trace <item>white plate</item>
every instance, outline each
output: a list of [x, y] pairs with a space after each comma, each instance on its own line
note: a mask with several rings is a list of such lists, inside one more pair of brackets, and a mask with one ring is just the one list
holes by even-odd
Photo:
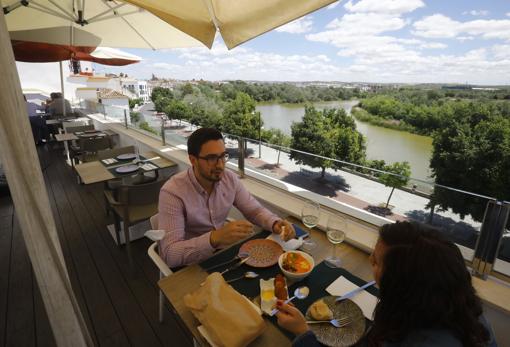
[[140, 168], [136, 165], [128, 165], [124, 166], [118, 167], [114, 170], [118, 173], [131, 173], [136, 171]]
[[117, 156], [116, 159], [121, 160], [132, 160], [136, 158], [136, 154], [134, 153], [126, 153]]

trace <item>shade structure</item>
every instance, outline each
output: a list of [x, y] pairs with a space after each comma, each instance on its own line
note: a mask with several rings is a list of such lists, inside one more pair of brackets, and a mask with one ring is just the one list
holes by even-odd
[[14, 54], [16, 61], [38, 63], [58, 62], [68, 60], [88, 61], [98, 63], [103, 65], [118, 66], [122, 66], [136, 63], [142, 60], [142, 58], [119, 50], [105, 47], [76, 46], [52, 44], [38, 42], [11, 40]]
[[[8, 31], [46, 28], [56, 26], [69, 26], [69, 22], [81, 29], [101, 37], [103, 46], [134, 48], [164, 48], [197, 46], [201, 42], [211, 49], [217, 30], [221, 34], [226, 45], [230, 49], [248, 40], [316, 10], [337, 0], [124, 0], [126, 2], [95, 0], [40, 0], [36, 2], [31, 0], [18, 0], [4, 7]], [[53, 42], [57, 44], [69, 44], [69, 42]]]

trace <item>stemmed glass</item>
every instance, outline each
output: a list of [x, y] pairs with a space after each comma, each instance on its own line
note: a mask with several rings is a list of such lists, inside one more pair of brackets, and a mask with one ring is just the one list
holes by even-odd
[[[319, 203], [312, 201], [307, 201], [303, 207], [301, 215], [303, 224], [308, 228], [311, 229], [317, 226], [319, 220], [320, 212], [320, 207]], [[316, 243], [315, 243], [312, 238], [310, 234], [308, 237], [304, 239], [302, 246], [303, 250], [310, 252], [312, 250], [316, 247]]]
[[326, 232], [328, 240], [331, 242], [333, 247], [331, 256], [325, 259], [326, 265], [333, 268], [337, 268], [341, 266], [341, 259], [336, 255], [337, 245], [343, 242], [345, 238], [345, 232], [347, 228], [347, 224], [344, 218], [339, 216], [330, 215], [328, 219]]

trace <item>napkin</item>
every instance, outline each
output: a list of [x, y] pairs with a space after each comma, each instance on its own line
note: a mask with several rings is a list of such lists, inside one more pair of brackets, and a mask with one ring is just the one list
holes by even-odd
[[282, 240], [279, 234], [275, 234], [273, 233], [265, 239], [269, 239], [281, 245], [284, 251], [288, 251], [295, 250], [302, 246], [303, 242], [303, 238], [296, 239], [292, 239], [286, 242]]
[[116, 159], [112, 158], [108, 159], [103, 159], [102, 161], [103, 163], [108, 165], [114, 163], [118, 162], [117, 161]]
[[[358, 305], [362, 310], [364, 315], [367, 319], [372, 320], [374, 310], [378, 300], [375, 296], [364, 290], [349, 299]], [[345, 277], [341, 276], [338, 278], [325, 289], [330, 294], [334, 296], [341, 296], [359, 287], [345, 278]]]
[[158, 167], [150, 163], [147, 163], [141, 166], [143, 170], [149, 171], [157, 169]]
[[264, 320], [250, 302], [226, 283], [222, 276], [217, 272], [209, 275], [202, 286], [192, 293], [188, 294], [184, 297], [184, 303], [191, 311], [204, 327], [208, 334], [207, 335], [216, 346], [229, 347], [242, 347], [246, 346], [254, 340], [264, 331], [265, 327]]

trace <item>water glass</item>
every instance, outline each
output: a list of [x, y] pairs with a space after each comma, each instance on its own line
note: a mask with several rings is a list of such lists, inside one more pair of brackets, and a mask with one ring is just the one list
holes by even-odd
[[[312, 201], [307, 201], [303, 207], [301, 215], [301, 219], [304, 225], [309, 229], [316, 227], [318, 223], [320, 214], [320, 204], [316, 202]], [[306, 238], [305, 238], [303, 242], [302, 249], [307, 252], [311, 252], [317, 246], [315, 242], [312, 238], [311, 234]]]
[[347, 229], [347, 224], [345, 218], [338, 216], [334, 215], [330, 215], [328, 219], [326, 231], [327, 236], [328, 240], [332, 243], [332, 255], [324, 260], [326, 265], [333, 268], [337, 268], [341, 266], [341, 259], [337, 256], [336, 252], [337, 248], [336, 246], [344, 241], [345, 237], [345, 232]]

